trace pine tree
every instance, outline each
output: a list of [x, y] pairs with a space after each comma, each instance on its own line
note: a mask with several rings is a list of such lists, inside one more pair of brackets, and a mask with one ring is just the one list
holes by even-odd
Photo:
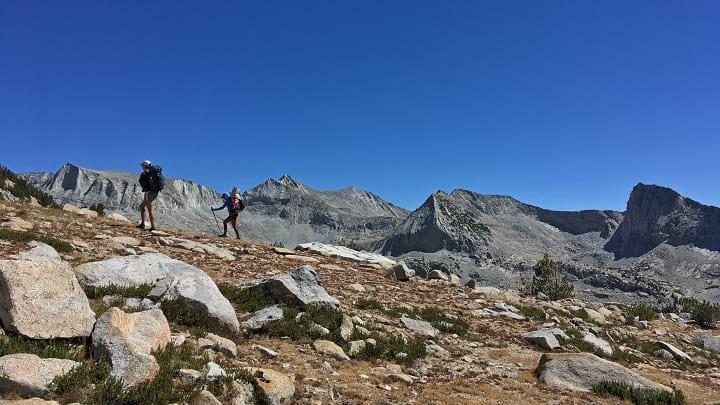
[[534, 274], [530, 283], [526, 283], [527, 292], [531, 295], [536, 296], [542, 293], [552, 300], [556, 300], [573, 297], [574, 293], [574, 287], [563, 275], [561, 271], [561, 263], [550, 258], [546, 253], [541, 260], [537, 262], [534, 268]]

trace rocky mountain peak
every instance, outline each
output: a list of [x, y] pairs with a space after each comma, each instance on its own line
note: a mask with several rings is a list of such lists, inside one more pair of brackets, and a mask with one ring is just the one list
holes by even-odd
[[294, 188], [298, 188], [302, 187], [302, 184], [294, 180], [290, 175], [286, 174], [285, 174], [279, 178], [278, 182], [283, 185]]
[[669, 188], [653, 185], [647, 185], [640, 183], [634, 187], [628, 202], [625, 219], [604, 248], [614, 253], [617, 258], [638, 257], [648, 252], [663, 243], [667, 243], [672, 246], [691, 245], [712, 250], [720, 250], [720, 208], [704, 205], [683, 196]]

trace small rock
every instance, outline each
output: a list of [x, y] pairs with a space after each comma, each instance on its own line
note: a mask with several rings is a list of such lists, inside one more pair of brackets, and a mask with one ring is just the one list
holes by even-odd
[[589, 332], [586, 332], [583, 336], [583, 341], [588, 343], [600, 350], [607, 355], [611, 355], [613, 352], [612, 346], [606, 341], [600, 338]]
[[196, 370], [190, 369], [179, 369], [177, 376], [184, 384], [191, 384], [202, 377], [202, 373]]
[[224, 369], [216, 363], [211, 361], [206, 364], [203, 368], [203, 376], [209, 380], [214, 380], [227, 375]]
[[212, 342], [213, 349], [220, 352], [233, 356], [237, 356], [237, 345], [231, 340], [217, 335], [212, 333], [207, 333], [206, 338]]
[[428, 273], [428, 277], [426, 278], [433, 280], [438, 280], [449, 281], [449, 277], [446, 273], [439, 270], [433, 270]]
[[411, 269], [403, 262], [399, 262], [388, 270], [397, 280], [402, 281], [407, 281], [411, 279], [411, 278], [415, 276], [415, 271]]
[[321, 354], [335, 358], [339, 360], [349, 360], [349, 358], [342, 349], [338, 345], [333, 342], [325, 340], [316, 340], [313, 342], [313, 346], [316, 351]]
[[48, 358], [42, 359], [36, 355], [32, 354], [11, 354], [0, 357], [0, 391], [7, 393], [15, 393], [24, 396], [43, 396], [49, 393], [48, 387], [52, 382], [54, 378], [61, 376], [67, 373], [80, 364], [71, 360]]
[[348, 290], [358, 293], [362, 293], [366, 292], [366, 288], [361, 284], [357, 283], [352, 283], [354, 284], [349, 284], [347, 287]]
[[354, 326], [351, 318], [347, 315], [343, 315], [340, 327], [340, 334], [343, 339], [347, 341], [350, 337], [352, 335]]
[[413, 377], [407, 374], [403, 373], [392, 373], [385, 376], [385, 382], [390, 383], [396, 382], [400, 382], [408, 384], [412, 384], [414, 381]]
[[213, 394], [206, 390], [201, 390], [192, 400], [190, 404], [193, 405], [223, 405]]
[[357, 340], [359, 341], [353, 341], [349, 342], [348, 354], [350, 357], [354, 357], [358, 355], [363, 352], [366, 346], [366, 342], [362, 340]]
[[426, 321], [409, 318], [403, 316], [400, 320], [405, 326], [407, 328], [416, 334], [422, 336], [430, 337], [434, 337], [438, 335], [438, 330], [433, 327], [430, 323]]
[[525, 332], [522, 336], [531, 342], [545, 349], [550, 350], [558, 349], [561, 345], [554, 334], [547, 330], [540, 330], [526, 333]]
[[242, 327], [249, 330], [257, 330], [262, 328], [266, 324], [272, 321], [282, 319], [283, 317], [283, 312], [279, 305], [274, 305], [262, 309], [255, 312], [250, 315], [246, 320], [241, 323]]
[[252, 348], [259, 351], [260, 352], [265, 356], [273, 358], [278, 356], [277, 352], [264, 346], [260, 345], [253, 345]]
[[681, 350], [667, 342], [661, 341], [657, 343], [664, 349], [671, 353], [676, 360], [681, 360], [691, 362], [693, 361], [691, 357], [687, 354]]

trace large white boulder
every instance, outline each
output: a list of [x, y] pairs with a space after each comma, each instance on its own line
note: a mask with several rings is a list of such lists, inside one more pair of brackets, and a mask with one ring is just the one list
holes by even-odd
[[541, 357], [537, 372], [540, 382], [561, 388], [576, 391], [590, 392], [595, 384], [607, 381], [620, 381], [628, 383], [637, 388], [659, 390], [673, 392], [669, 387], [651, 381], [618, 364], [606, 360], [589, 353], [568, 353], [556, 354], [546, 353]]
[[91, 309], [87, 298], [70, 266], [63, 262], [37, 262], [22, 260], [0, 260], [0, 317], [5, 329], [36, 339], [68, 338], [89, 336], [95, 322], [95, 314]]
[[176, 300], [183, 304], [190, 306], [195, 312], [207, 317], [208, 325], [211, 329], [239, 332], [239, 322], [234, 309], [229, 301], [222, 295], [217, 286], [207, 273], [189, 264], [169, 257], [159, 253], [147, 253], [141, 255], [119, 256], [97, 262], [87, 263], [76, 267], [75, 271], [81, 283], [88, 286], [103, 286], [114, 285], [126, 287], [148, 284], [159, 287], [162, 291], [158, 293], [157, 298], [163, 300]]
[[253, 291], [273, 299], [277, 302], [302, 308], [312, 305], [324, 306], [335, 309], [339, 308], [340, 302], [335, 298], [328, 294], [321, 284], [317, 274], [311, 266], [307, 265], [288, 273], [283, 273], [266, 280], [243, 285], [240, 288], [248, 288]]
[[56, 377], [64, 375], [80, 364], [72, 360], [49, 358], [43, 359], [33, 354], [22, 354], [12, 354], [0, 357], [0, 391], [4, 393], [13, 393], [24, 397], [39, 396], [43, 396], [49, 393], [48, 387]]
[[52, 247], [42, 242], [33, 241], [29, 243], [31, 250], [23, 251], [14, 256], [19, 260], [26, 260], [42, 262], [61, 262], [62, 259], [56, 250]]
[[159, 368], [157, 361], [150, 353], [155, 350], [163, 349], [170, 341], [171, 332], [167, 321], [161, 310], [155, 309], [134, 313], [126, 313], [116, 307], [112, 307], [100, 316], [95, 326], [92, 336], [93, 355], [95, 359], [102, 359], [104, 355], [108, 355], [111, 362], [111, 375], [122, 380], [126, 386], [131, 387], [153, 378], [157, 375]]

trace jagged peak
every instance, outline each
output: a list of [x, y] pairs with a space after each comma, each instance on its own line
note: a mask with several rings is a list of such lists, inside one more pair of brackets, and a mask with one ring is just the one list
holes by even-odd
[[302, 187], [302, 184], [294, 180], [291, 176], [287, 174], [283, 174], [278, 180], [279, 183], [289, 187], [298, 188]]

